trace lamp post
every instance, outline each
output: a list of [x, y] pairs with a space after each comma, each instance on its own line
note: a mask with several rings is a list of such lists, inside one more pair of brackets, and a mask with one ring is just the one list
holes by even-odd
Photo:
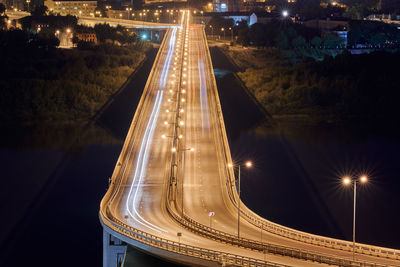
[[211, 25], [208, 26], [211, 28], [211, 38], [213, 35], [213, 26]]
[[[241, 184], [241, 166], [240, 164], [236, 165], [236, 166], [231, 163], [228, 163], [228, 167], [234, 168], [237, 167], [238, 169], [238, 240], [240, 237], [240, 206], [241, 200], [240, 202]], [[252, 166], [252, 162], [250, 161], [248, 161], [244, 163], [244, 165], [246, 168], [250, 168]]]
[[221, 30], [223, 32], [224, 36], [224, 41], [225, 39], [225, 28], [222, 27]]
[[[181, 179], [181, 206], [182, 204], [181, 211], [181, 216], [183, 219], [184, 207], [184, 198], [183, 191], [183, 176]], [[176, 153], [188, 151], [194, 152], [195, 150], [195, 148], [189, 148], [177, 149], [174, 147], [170, 150], [174, 153]], [[181, 135], [177, 137], [180, 139], [182, 138], [182, 135]]]
[[229, 27], [229, 29], [231, 32], [231, 40], [233, 43], [233, 31], [232, 27]]
[[357, 187], [357, 183], [365, 184], [368, 180], [367, 176], [363, 175], [358, 178], [347, 176], [346, 175], [343, 179], [343, 184], [346, 186], [351, 186], [349, 185], [353, 184], [353, 261], [355, 258], [355, 245], [356, 225], [356, 201]]
[[127, 13], [128, 17], [127, 15], [129, 21], [131, 18], [131, 14], [132, 8], [126, 8], [126, 10], [128, 14]]

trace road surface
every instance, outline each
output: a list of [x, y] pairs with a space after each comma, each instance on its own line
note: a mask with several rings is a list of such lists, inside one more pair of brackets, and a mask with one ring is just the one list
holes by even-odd
[[[266, 259], [270, 262], [292, 266], [317, 266], [325, 264], [249, 249], [245, 247], [218, 241], [198, 232], [199, 225], [237, 237], [238, 233], [238, 210], [236, 204], [237, 196], [229, 190], [236, 190], [232, 181], [233, 167], [226, 141], [224, 126], [221, 117], [217, 91], [206, 39], [203, 26], [189, 24], [189, 16], [187, 12], [182, 18], [181, 27], [173, 27], [168, 30], [136, 114], [135, 118], [113, 175], [113, 185], [105, 204], [108, 216], [117, 222], [164, 239], [201, 248], [228, 253], [259, 260]], [[240, 237], [258, 242], [342, 258], [352, 260], [353, 252], [304, 243], [263, 230], [257, 225], [241, 217], [240, 226]], [[399, 260], [380, 258], [366, 255], [356, 254], [356, 260], [396, 266], [400, 264]], [[185, 221], [196, 222], [197, 226], [192, 223], [184, 227], [175, 217], [184, 215]], [[178, 167], [171, 167], [171, 162], [176, 163]], [[248, 210], [242, 202], [242, 209]], [[215, 215], [210, 217], [210, 211]]]

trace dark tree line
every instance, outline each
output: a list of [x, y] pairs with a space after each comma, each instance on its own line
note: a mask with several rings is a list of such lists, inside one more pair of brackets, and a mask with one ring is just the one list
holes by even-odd
[[46, 35], [36, 34], [28, 31], [15, 30], [11, 31], [0, 31], [0, 92], [0, 120], [4, 123], [20, 123], [42, 121], [68, 122], [86, 120], [121, 86], [145, 56], [144, 52], [147, 47], [141, 42], [122, 47], [109, 44], [103, 44], [84, 50], [76, 49], [64, 50], [56, 48], [56, 44], [50, 45], [52, 38], [46, 39]]
[[397, 112], [397, 102], [400, 96], [398, 86], [400, 79], [397, 66], [400, 59], [400, 53], [375, 52], [371, 54], [353, 55], [345, 53], [334, 58], [330, 57], [321, 62], [310, 61], [297, 66], [285, 66], [277, 65], [261, 68], [250, 68], [239, 74], [256, 97], [266, 108], [273, 115], [299, 114], [305, 114], [321, 120], [348, 120], [357, 119], [398, 121]]

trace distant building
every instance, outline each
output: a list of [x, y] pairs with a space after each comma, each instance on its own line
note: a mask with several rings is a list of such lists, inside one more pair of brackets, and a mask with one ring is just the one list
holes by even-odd
[[316, 19], [308, 20], [301, 23], [310, 28], [318, 29], [322, 32], [328, 32], [334, 30], [334, 29], [342, 26], [343, 30], [347, 30], [349, 27], [349, 19], [345, 18], [328, 18], [324, 19]]
[[178, 2], [187, 2], [187, 0], [146, 0], [144, 1], [146, 5], [157, 4], [167, 3]]
[[240, 11], [240, 7], [242, 0], [213, 0], [213, 11], [218, 12], [235, 12]]
[[400, 24], [400, 15], [382, 14], [372, 14], [365, 18], [366, 20], [379, 21], [392, 24]]
[[54, 12], [52, 13], [63, 15], [86, 16], [91, 16], [93, 17], [95, 13], [95, 9], [97, 8], [97, 1], [68, 1], [62, 0], [64, 1], [45, 0], [44, 5], [48, 8], [49, 12]]
[[[213, 11], [216, 12], [261, 12], [263, 11], [270, 12], [275, 9], [274, 1], [270, 0], [213, 0], [212, 4], [213, 6]], [[295, 3], [297, 0], [287, 0], [288, 4]]]
[[93, 32], [76, 32], [75, 35], [76, 36], [78, 40], [86, 42], [91, 42], [96, 44], [97, 42], [97, 37], [95, 33]]
[[193, 16], [193, 20], [195, 24], [208, 24], [212, 17], [217, 16], [222, 17], [226, 19], [232, 19], [237, 26], [240, 22], [244, 21], [250, 26], [256, 23], [266, 24], [273, 19], [277, 19], [280, 17], [276, 15], [278, 14], [274, 14], [263, 12], [209, 12], [202, 15], [197, 14]]
[[20, 10], [25, 10], [25, 8], [26, 2], [23, 0], [0, 0], [0, 3], [5, 4], [3, 5], [7, 8], [5, 9]]

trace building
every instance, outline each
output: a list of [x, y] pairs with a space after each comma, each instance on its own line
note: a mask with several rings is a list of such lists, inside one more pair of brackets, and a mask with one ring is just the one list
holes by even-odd
[[156, 4], [171, 3], [176, 2], [178, 3], [187, 2], [187, 0], [146, 0], [144, 1], [146, 5]]
[[211, 12], [209, 13], [205, 13], [201, 15], [197, 14], [193, 15], [193, 23], [198, 24], [208, 24], [212, 17], [218, 16], [222, 17], [226, 19], [232, 19], [237, 26], [240, 22], [244, 21], [250, 26], [256, 23], [266, 24], [273, 19], [279, 19], [276, 14], [261, 12]]
[[345, 18], [329, 18], [329, 17], [325, 19], [314, 19], [302, 22], [306, 27], [317, 29], [322, 32], [327, 32], [331, 31], [336, 28], [341, 27], [346, 31], [349, 27], [349, 19]]
[[[213, 0], [213, 11], [216, 12], [239, 12], [237, 11], [244, 12], [261, 12], [263, 11], [270, 12], [275, 9], [274, 0]], [[296, 0], [287, 0], [288, 4], [296, 3]]]
[[84, 16], [91, 16], [93, 17], [95, 13], [95, 9], [97, 8], [97, 1], [64, 1], [45, 0], [44, 5], [48, 8], [49, 12], [51, 12], [55, 14], [65, 15]]
[[215, 12], [236, 12], [240, 10], [240, 7], [242, 0], [213, 0], [213, 8]]
[[97, 44], [97, 37], [95, 33], [93, 32], [76, 32], [75, 35], [79, 41], [90, 42]]
[[129, 19], [130, 15], [133, 13], [125, 10], [116, 10], [110, 9], [106, 11], [106, 14], [108, 18], [128, 19]]

